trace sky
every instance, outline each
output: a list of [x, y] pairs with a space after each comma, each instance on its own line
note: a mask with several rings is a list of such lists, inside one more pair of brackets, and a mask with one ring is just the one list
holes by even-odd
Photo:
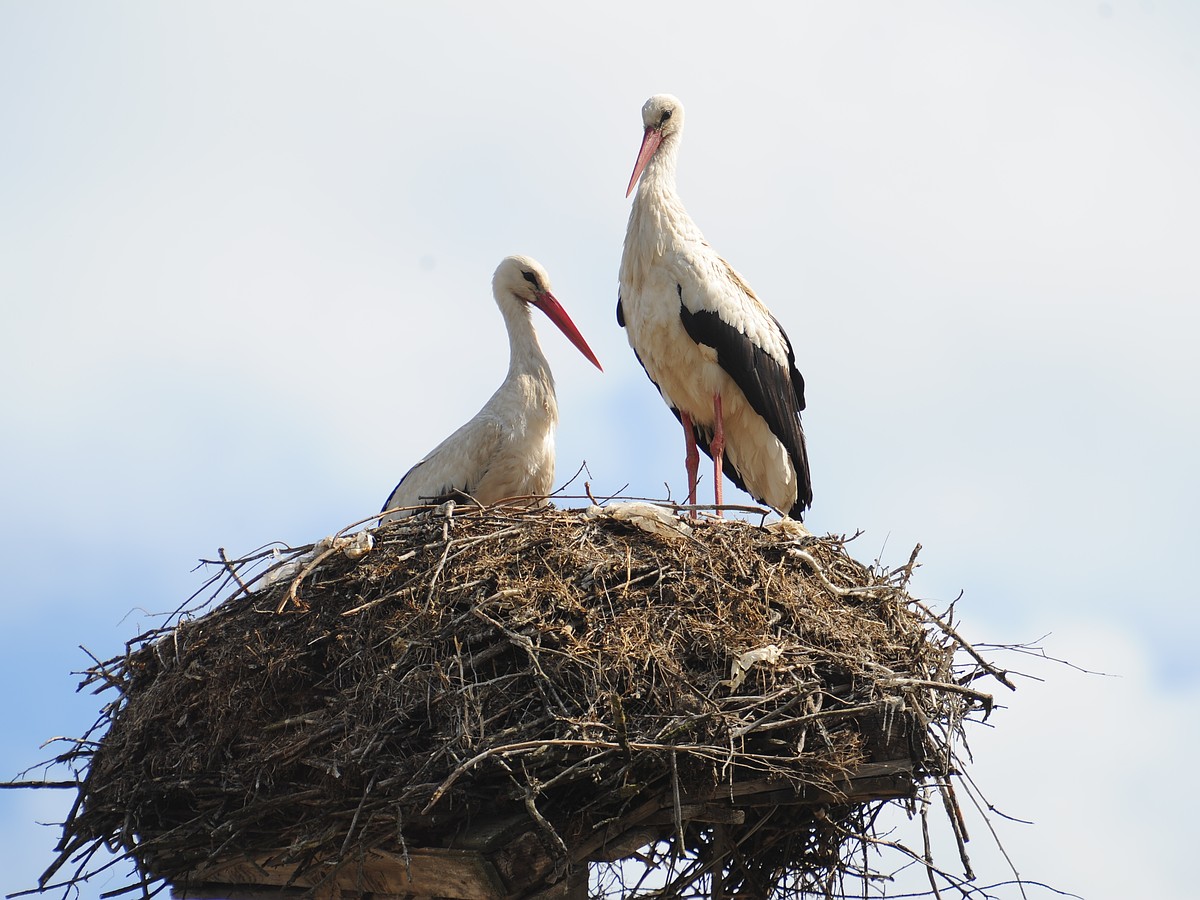
[[[1084, 897], [1194, 897], [1191, 751], [1200, 741], [1200, 592], [1195, 579], [1200, 367], [1200, 6], [1185, 0], [1021, 0], [638, 4], [302, 2], [0, 2], [0, 466], [0, 685], [7, 716], [0, 734], [0, 780], [17, 777], [90, 727], [107, 697], [75, 692], [88, 652], [105, 659], [191, 595], [207, 576], [196, 561], [277, 541], [303, 545], [373, 513], [409, 466], [476, 411], [504, 376], [507, 348], [489, 280], [502, 256], [523, 252], [545, 265], [560, 299], [606, 367], [601, 375], [540, 317], [537, 323], [559, 387], [558, 482], [582, 466], [594, 494], [685, 495], [682, 435], [614, 323], [618, 269], [645, 98], [670, 91], [687, 105], [678, 191], [708, 239], [746, 278], [787, 329], [807, 384], [805, 419], [816, 499], [806, 522], [817, 533], [853, 534], [856, 557], [898, 566], [923, 545], [913, 592], [942, 608], [957, 598], [962, 632], [980, 644], [1032, 644], [1045, 652], [1001, 657], [1026, 676], [971, 739], [973, 781], [1010, 820], [991, 821], [1019, 875]], [[0, 894], [29, 888], [52, 859], [67, 792], [0, 791]], [[978, 815], [969, 848], [982, 884], [1013, 877]], [[82, 900], [124, 883], [121, 870], [87, 884]], [[919, 823], [897, 821], [902, 836], [919, 840]]]

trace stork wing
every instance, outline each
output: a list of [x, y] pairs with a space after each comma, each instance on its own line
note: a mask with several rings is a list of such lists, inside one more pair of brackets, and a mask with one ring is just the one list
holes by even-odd
[[[790, 341], [780, 324], [732, 269], [727, 267], [733, 286], [744, 293], [738, 308], [743, 315], [755, 317], [755, 321], [742, 323], [740, 327], [725, 321], [717, 311], [705, 308], [689, 309], [679, 285], [681, 322], [691, 339], [716, 350], [719, 364], [732, 379], [786, 450], [797, 472], [798, 488], [795, 512], [799, 513], [811, 504], [811, 486], [805, 439], [799, 414], [805, 407], [803, 378], [795, 366], [794, 352]], [[770, 335], [776, 345], [784, 349], [784, 360], [752, 338], [752, 334]]]
[[458, 429], [410, 469], [390, 494], [381, 511], [397, 508], [439, 503], [457, 494], [471, 495], [486, 474], [501, 445], [503, 434], [502, 426], [494, 419], [482, 412]]

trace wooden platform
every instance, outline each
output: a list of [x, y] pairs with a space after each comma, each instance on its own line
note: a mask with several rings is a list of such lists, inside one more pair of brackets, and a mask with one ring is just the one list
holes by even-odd
[[[490, 900], [511, 896], [495, 863], [480, 851], [444, 849], [412, 850], [407, 856], [380, 851], [370, 851], [366, 859], [324, 875], [313, 872], [294, 879], [292, 865], [273, 865], [266, 861], [246, 860], [196, 871], [188, 881], [173, 888], [173, 897], [217, 900], [253, 900], [308, 895], [318, 900], [344, 900], [369, 897], [373, 900], [402, 900], [415, 897], [456, 898], [460, 900]], [[584, 866], [579, 873], [544, 889], [520, 894], [532, 900], [584, 900], [587, 896], [587, 872]]]
[[520, 815], [477, 825], [452, 848], [411, 848], [406, 854], [375, 849], [336, 868], [319, 868], [295, 877], [296, 864], [279, 862], [281, 856], [236, 859], [192, 871], [173, 885], [172, 895], [179, 900], [268, 900], [305, 896], [318, 900], [415, 900], [419, 898], [452, 898], [456, 900], [587, 900], [589, 862], [620, 860], [671, 832], [681, 823], [742, 825], [750, 809], [766, 807], [811, 807], [834, 803], [862, 803], [910, 796], [914, 788], [912, 760], [905, 759], [864, 765], [832, 791], [798, 793], [785, 784], [764, 780], [718, 789], [701, 796], [681, 796], [677, 806], [673, 792], [649, 800], [580, 837], [569, 850], [568, 860], [528, 816]]

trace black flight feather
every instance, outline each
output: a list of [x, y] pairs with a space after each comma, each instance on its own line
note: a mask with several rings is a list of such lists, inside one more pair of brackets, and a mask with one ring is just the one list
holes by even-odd
[[[798, 477], [797, 500], [788, 514], [797, 519], [811, 504], [812, 493], [805, 439], [799, 414], [805, 407], [803, 378], [796, 368], [793, 347], [778, 321], [771, 317], [787, 346], [787, 366], [782, 365], [735, 327], [723, 321], [717, 313], [708, 310], [690, 311], [682, 301], [682, 290], [680, 286], [680, 317], [686, 332], [695, 341], [716, 350], [719, 364], [737, 384], [756, 413], [762, 417], [790, 457]], [[723, 468], [732, 482], [744, 489], [740, 479], [732, 474], [727, 456]], [[707, 442], [697, 428], [697, 439], [711, 456]]]

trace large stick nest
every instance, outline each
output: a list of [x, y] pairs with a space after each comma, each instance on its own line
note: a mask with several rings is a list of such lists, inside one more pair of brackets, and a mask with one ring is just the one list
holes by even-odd
[[306, 872], [330, 872], [369, 851], [462, 846], [476, 827], [501, 820], [522, 822], [550, 863], [526, 866], [544, 885], [590, 862], [628, 857], [675, 862], [660, 896], [826, 892], [851, 870], [881, 804], [930, 786], [945, 793], [963, 717], [989, 700], [969, 687], [981, 663], [956, 663], [957, 635], [905, 592], [913, 562], [892, 572], [854, 562], [838, 537], [815, 538], [788, 522], [766, 528], [738, 520], [699, 525], [688, 535], [648, 533], [627, 522], [577, 511], [492, 509], [470, 514], [431, 512], [373, 531], [374, 550], [354, 560], [336, 550], [305, 558], [303, 571], [260, 590], [247, 589], [246, 561], [226, 564], [233, 595], [205, 615], [181, 618], [130, 643], [125, 654], [92, 668], [87, 680], [117, 692], [98, 722], [99, 744], [83, 742], [64, 759], [85, 772], [54, 869], [102, 844], [131, 856], [143, 878], [183, 882], [197, 870], [241, 855]]

